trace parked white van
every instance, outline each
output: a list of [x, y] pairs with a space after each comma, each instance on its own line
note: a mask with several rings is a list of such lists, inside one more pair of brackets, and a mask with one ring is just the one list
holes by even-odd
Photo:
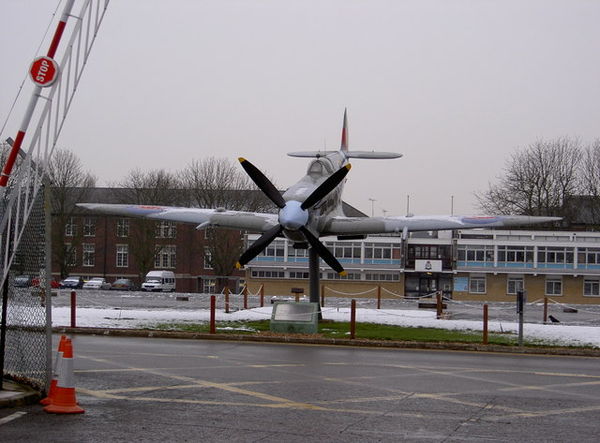
[[172, 271], [158, 270], [150, 271], [146, 276], [144, 283], [142, 283], [141, 288], [142, 291], [156, 291], [171, 292], [175, 290], [175, 276]]

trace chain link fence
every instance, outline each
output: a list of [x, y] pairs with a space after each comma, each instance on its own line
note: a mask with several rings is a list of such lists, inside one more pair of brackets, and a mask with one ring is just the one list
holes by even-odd
[[[17, 246], [12, 252], [13, 258], [11, 263], [9, 254], [2, 255], [2, 262], [10, 265], [1, 300], [3, 316], [5, 320], [2, 325], [5, 342], [4, 351], [4, 375], [43, 390], [47, 384], [49, 344], [51, 338], [49, 326], [49, 302], [46, 297], [49, 284], [46, 263], [46, 231], [44, 209], [44, 193], [42, 188], [35, 197], [28, 220], [25, 211], [15, 211], [25, 218], [20, 221], [9, 219], [3, 233], [3, 241]], [[26, 220], [20, 239], [15, 227], [21, 224]]]

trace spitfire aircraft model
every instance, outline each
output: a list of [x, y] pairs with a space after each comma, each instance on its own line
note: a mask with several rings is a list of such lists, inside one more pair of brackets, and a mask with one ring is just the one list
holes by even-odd
[[197, 230], [212, 226], [263, 233], [240, 257], [238, 265], [242, 267], [259, 254], [277, 237], [284, 236], [290, 240], [296, 248], [309, 248], [310, 301], [318, 301], [318, 257], [322, 258], [329, 266], [341, 275], [346, 275], [342, 265], [318, 238], [325, 236], [336, 236], [340, 239], [350, 239], [365, 238], [368, 234], [402, 233], [405, 238], [409, 231], [423, 231], [499, 227], [540, 223], [561, 220], [555, 217], [507, 216], [402, 216], [378, 217], [346, 217], [342, 210], [342, 189], [351, 166], [348, 159], [393, 159], [403, 156], [396, 153], [365, 151], [352, 151], [348, 149], [348, 135], [347, 118], [345, 111], [340, 150], [334, 151], [314, 151], [292, 152], [289, 156], [311, 158], [306, 175], [282, 194], [262, 172], [246, 159], [239, 158], [242, 167], [258, 187], [279, 208], [278, 213], [258, 213], [226, 210], [222, 208], [213, 209], [117, 204], [78, 204], [83, 208], [110, 214], [144, 218], [160, 221], [171, 221], [197, 224]]

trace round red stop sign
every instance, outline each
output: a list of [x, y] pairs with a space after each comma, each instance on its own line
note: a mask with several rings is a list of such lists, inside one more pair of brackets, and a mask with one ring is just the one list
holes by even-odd
[[35, 59], [31, 65], [29, 72], [32, 79], [35, 84], [42, 87], [47, 87], [52, 85], [57, 80], [59, 72], [58, 65], [51, 57], [43, 56]]

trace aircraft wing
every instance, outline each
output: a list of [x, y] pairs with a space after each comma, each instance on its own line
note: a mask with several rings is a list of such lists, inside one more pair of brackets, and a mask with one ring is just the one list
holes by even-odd
[[409, 216], [387, 217], [332, 217], [324, 221], [320, 227], [320, 235], [351, 235], [397, 233], [408, 231], [426, 231], [483, 228], [520, 226], [557, 221], [562, 219], [558, 217], [545, 217], [523, 216], [437, 216]]
[[259, 213], [226, 210], [222, 209], [211, 209], [176, 207], [149, 205], [111, 204], [80, 203], [76, 206], [86, 209], [107, 214], [143, 218], [159, 221], [163, 220], [196, 224], [198, 229], [205, 227], [212, 226], [260, 232], [264, 232], [278, 224], [277, 214]]

